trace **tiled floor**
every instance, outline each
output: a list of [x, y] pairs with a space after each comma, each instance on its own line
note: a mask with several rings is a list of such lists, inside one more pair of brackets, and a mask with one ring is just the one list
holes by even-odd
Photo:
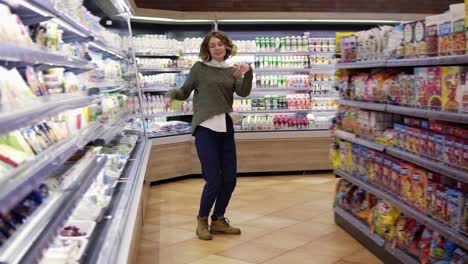
[[315, 174], [300, 176], [240, 177], [229, 208], [226, 214], [233, 225], [242, 228], [242, 236], [215, 235], [213, 241], [202, 241], [197, 238], [194, 231], [196, 224], [200, 192], [204, 183], [202, 179], [191, 179], [151, 187], [150, 200], [140, 245], [138, 264], [251, 264], [255, 263], [276, 264], [350, 264], [363, 263], [367, 264], [382, 263], [354, 239], [334, 224], [332, 208], [334, 193], [335, 177], [330, 174]]

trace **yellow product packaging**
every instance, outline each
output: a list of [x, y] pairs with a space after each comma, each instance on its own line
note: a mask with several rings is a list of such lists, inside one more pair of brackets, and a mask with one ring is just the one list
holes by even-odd
[[336, 49], [336, 54], [341, 54], [341, 42], [343, 37], [351, 36], [352, 35], [356, 33], [354, 32], [336, 32], [336, 41], [335, 46], [336, 44], [335, 51]]
[[372, 226], [375, 232], [380, 236], [384, 238], [388, 241], [390, 241], [394, 238], [395, 232], [396, 223], [401, 213], [399, 209], [385, 202], [380, 202], [375, 206], [373, 210], [372, 221]]
[[461, 67], [457, 66], [442, 67], [442, 109], [446, 111], [458, 111], [461, 104], [460, 100], [462, 95], [462, 92], [460, 82], [460, 77]]

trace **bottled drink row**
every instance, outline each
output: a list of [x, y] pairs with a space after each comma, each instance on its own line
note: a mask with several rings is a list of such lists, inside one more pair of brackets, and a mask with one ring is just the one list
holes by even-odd
[[[310, 34], [306, 32], [301, 36], [268, 37], [255, 37], [255, 51], [262, 52], [314, 52], [334, 52], [335, 48], [335, 38], [310, 38]], [[240, 44], [241, 50], [245, 50], [245, 45]]]
[[187, 78], [188, 74], [186, 73], [165, 73], [167, 74], [145, 75], [139, 78], [141, 78], [141, 88], [163, 88], [172, 87], [174, 88], [179, 87], [184, 83]]
[[235, 129], [238, 130], [250, 131], [253, 130], [287, 130], [310, 129], [328, 129], [330, 120], [333, 116], [314, 116], [311, 112], [305, 116], [297, 116], [294, 114], [284, 115], [286, 114], [251, 114], [246, 116], [242, 121], [240, 125], [235, 125]]
[[260, 98], [244, 99], [235, 99], [233, 103], [233, 110], [241, 112], [264, 110], [331, 110], [336, 109], [337, 105], [336, 106], [335, 98], [322, 98], [314, 97], [307, 93], [294, 93], [296, 94], [278, 95], [266, 95]]
[[299, 69], [310, 68], [312, 64], [328, 65], [334, 63], [334, 59], [324, 56], [264, 56], [256, 56], [254, 64], [257, 69], [274, 69], [279, 68], [277, 69], [299, 68]]
[[333, 80], [333, 73], [329, 72], [314, 72], [307, 74], [287, 74], [289, 75], [281, 74], [274, 74], [256, 75], [256, 87], [261, 88], [279, 88], [290, 87], [307, 88], [312, 87], [315, 83], [313, 82], [325, 82]]
[[[176, 112], [191, 113], [193, 110], [193, 103], [190, 101], [180, 101], [174, 100], [171, 107], [165, 112], [164, 105], [164, 95], [146, 95], [146, 94], [142, 96], [143, 114], [148, 115], [167, 112]], [[140, 103], [138, 97], [134, 96], [129, 98], [128, 102], [128, 106], [129, 110], [132, 114], [140, 114]]]

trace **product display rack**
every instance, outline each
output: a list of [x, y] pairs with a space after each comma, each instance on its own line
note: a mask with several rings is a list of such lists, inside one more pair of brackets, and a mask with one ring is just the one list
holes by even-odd
[[342, 105], [360, 108], [363, 109], [379, 111], [392, 113], [424, 118], [433, 119], [451, 122], [459, 123], [468, 124], [468, 114], [464, 113], [459, 113], [433, 110], [393, 105], [381, 103], [373, 103], [356, 101], [339, 99], [338, 98], [337, 103]]
[[237, 113], [244, 114], [248, 114], [265, 113], [265, 114], [272, 113], [270, 114], [279, 113], [277, 114], [282, 113], [333, 113], [337, 111], [334, 109], [327, 110], [309, 109], [276, 109], [274, 110], [256, 110], [238, 111], [234, 111]]
[[335, 132], [335, 136], [340, 139], [366, 147], [380, 152], [384, 152], [387, 154], [396, 158], [402, 159], [429, 170], [438, 172], [443, 175], [451, 178], [457, 180], [468, 183], [468, 172], [464, 170], [453, 167], [443, 162], [439, 161], [426, 157], [404, 150], [394, 147], [390, 147], [379, 144], [366, 139], [362, 139], [355, 135], [345, 131], [339, 130]]
[[171, 73], [178, 73], [184, 71], [188, 71], [188, 69], [178, 68], [139, 68], [139, 71], [143, 74], [152, 74]]
[[255, 69], [255, 73], [259, 74], [266, 73], [308, 73], [314, 70], [334, 70], [336, 66], [332, 65], [311, 65], [311, 67], [309, 68], [265, 68]]
[[[468, 250], [468, 237], [450, 226], [439, 221], [427, 214], [404, 202], [400, 197], [396, 196], [384, 187], [377, 186], [340, 169], [335, 169], [334, 173], [362, 189], [400, 209], [404, 215], [414, 219], [419, 223], [449, 239], [464, 250]], [[339, 130], [335, 132], [336, 138], [375, 150], [412, 164], [438, 173], [444, 176], [464, 183], [468, 183], [468, 175], [467, 168], [461, 168], [454, 164], [450, 164], [396, 147], [383, 145], [347, 132]], [[335, 222], [360, 241], [370, 250], [386, 263], [419, 263], [416, 259], [399, 249], [393, 249], [390, 242], [386, 242], [382, 245], [373, 239], [377, 235], [369, 232], [370, 228], [359, 222], [356, 217], [339, 207], [335, 207]], [[461, 124], [468, 124], [468, 113], [462, 113], [415, 108], [382, 103], [365, 102], [340, 99], [336, 101], [340, 105], [368, 110], [391, 113], [414, 117], [446, 121]], [[404, 67], [450, 65], [457, 65], [468, 64], [468, 56], [464, 55], [457, 56], [437, 57], [394, 60], [342, 63], [337, 64], [337, 69], [359, 69], [383, 67]], [[388, 259], [392, 254], [396, 259]], [[400, 257], [394, 255], [396, 251]]]
[[139, 52], [135, 53], [136, 58], [137, 57], [146, 58], [177, 58], [181, 56], [181, 55], [176, 53], [172, 54], [168, 53], [150, 53]]
[[406, 67], [427, 66], [450, 65], [468, 64], [468, 55], [454, 55], [452, 56], [430, 57], [423, 58], [405, 59], [386, 60], [366, 61], [359, 62], [339, 63], [336, 64], [336, 68], [341, 69], [352, 69], [367, 68], [390, 67]]
[[335, 174], [344, 178], [352, 183], [382, 199], [401, 209], [406, 215], [415, 219], [422, 224], [445, 236], [446, 238], [451, 240], [464, 249], [468, 249], [468, 238], [460, 233], [455, 232], [453, 229], [433, 219], [429, 216], [408, 205], [402, 201], [398, 197], [394, 197], [393, 195], [382, 190], [373, 185], [355, 177], [341, 170], [338, 169], [334, 171]]
[[62, 226], [63, 226], [84, 193], [89, 187], [99, 172], [103, 169], [106, 162], [106, 158], [96, 158], [90, 161], [86, 160], [87, 164], [85, 170], [81, 171], [79, 178], [71, 187], [65, 190], [57, 197], [51, 199], [34, 213], [31, 217], [29, 223], [21, 227], [0, 251], [0, 262], [5, 263], [33, 263], [40, 259], [43, 251], [47, 248]]

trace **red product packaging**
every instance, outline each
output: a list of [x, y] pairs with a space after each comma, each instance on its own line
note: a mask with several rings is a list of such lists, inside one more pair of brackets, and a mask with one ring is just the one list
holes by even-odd
[[460, 127], [454, 127], [453, 130], [453, 135], [456, 137], [466, 140], [468, 140], [468, 129], [467, 129]]
[[396, 159], [392, 159], [392, 168], [390, 172], [390, 190], [397, 196], [401, 195], [400, 194], [400, 180], [401, 166], [400, 161]]
[[412, 178], [412, 182], [411, 186], [413, 198], [411, 202], [416, 207], [422, 210], [423, 211], [425, 211], [426, 205], [426, 197], [425, 197], [427, 186], [427, 178], [426, 176], [427, 174], [425, 170], [419, 168], [415, 168], [414, 170], [413, 168]]
[[427, 155], [428, 141], [429, 135], [429, 131], [425, 129], [422, 129], [420, 135], [419, 140], [419, 144], [418, 153], [422, 154], [423, 155]]
[[429, 109], [433, 109], [440, 110], [442, 107], [442, 68], [440, 67], [429, 67], [428, 70], [428, 75], [427, 90], [425, 91], [426, 99], [425, 101], [428, 103], [428, 107]]
[[452, 136], [446, 136], [445, 138], [445, 142], [444, 153], [443, 158], [444, 162], [452, 164], [456, 164], [457, 162], [457, 156], [455, 152], [455, 144], [456, 138]]
[[430, 131], [428, 134], [427, 149], [427, 156], [434, 157], [436, 156], [436, 140], [435, 136], [438, 135], [434, 132]]

